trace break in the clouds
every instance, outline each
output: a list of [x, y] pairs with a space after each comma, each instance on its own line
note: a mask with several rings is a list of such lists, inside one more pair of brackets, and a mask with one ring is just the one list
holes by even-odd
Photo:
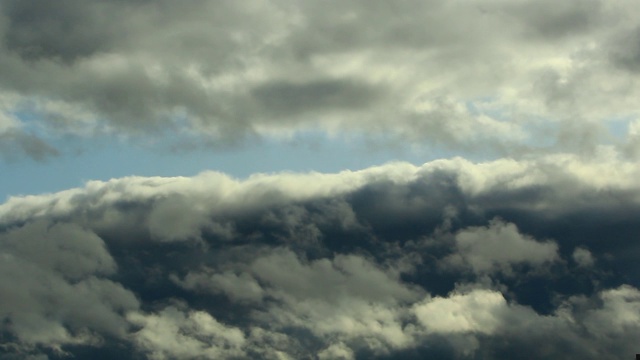
[[0, 126], [3, 153], [43, 159], [56, 154], [54, 140], [65, 136], [96, 137], [114, 134], [134, 141], [172, 143], [167, 146], [190, 147], [195, 143], [222, 146], [263, 138], [288, 138], [311, 130], [332, 136], [364, 135], [379, 143], [453, 150], [461, 154], [521, 154], [559, 149], [591, 155], [600, 143], [613, 143], [630, 156], [637, 156], [637, 141], [632, 124], [637, 118], [638, 79], [640, 58], [638, 5], [632, 0], [540, 1], [517, 0], [441, 1], [254, 1], [230, 2], [207, 0], [180, 2], [162, 0], [62, 1], [5, 0], [0, 6], [0, 101], [2, 118], [16, 119], [16, 129], [9, 131]]
[[640, 274], [637, 218], [640, 213], [639, 169], [634, 162], [608, 153], [589, 160], [573, 155], [552, 155], [529, 161], [504, 160], [475, 164], [462, 159], [440, 160], [418, 166], [402, 163], [332, 174], [310, 173], [282, 173], [237, 180], [220, 173], [206, 172], [194, 177], [158, 178], [133, 177], [87, 183], [85, 187], [48, 195], [15, 197], [0, 206], [0, 301], [2, 358], [79, 358], [192, 359], [213, 358], [236, 359], [401, 359], [414, 358], [470, 359], [538, 358], [555, 359], [622, 359], [637, 353], [640, 334]]

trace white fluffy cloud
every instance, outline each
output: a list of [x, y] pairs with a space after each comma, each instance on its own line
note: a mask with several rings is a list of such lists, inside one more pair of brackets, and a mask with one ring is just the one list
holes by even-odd
[[143, 348], [149, 350], [149, 359], [160, 359], [183, 358], [187, 359], [204, 358], [231, 358], [245, 356], [242, 348], [246, 341], [244, 334], [241, 330], [220, 323], [206, 312], [185, 310], [175, 306], [168, 306], [156, 314], [146, 314], [132, 313], [127, 317], [133, 324], [142, 327], [133, 336], [136, 343]]
[[492, 334], [501, 323], [500, 313], [507, 305], [503, 296], [498, 292], [487, 290], [476, 290], [466, 294], [453, 294], [449, 297], [429, 299], [415, 305], [414, 311], [418, 319], [428, 333], [469, 333]]
[[[378, 182], [389, 182], [401, 185], [421, 179], [429, 179], [445, 175], [454, 177], [455, 184], [466, 196], [489, 201], [494, 193], [526, 191], [544, 187], [547, 192], [525, 204], [518, 199], [510, 199], [513, 205], [551, 211], [564, 211], [563, 205], [557, 202], [557, 197], [579, 203], [586, 201], [581, 193], [588, 188], [600, 193], [608, 191], [630, 191], [625, 201], [634, 202], [640, 200], [635, 192], [640, 171], [635, 162], [621, 159], [613, 153], [606, 152], [591, 160], [568, 154], [551, 155], [532, 160], [502, 159], [484, 163], [475, 163], [459, 158], [432, 161], [421, 166], [398, 162], [358, 171], [345, 171], [334, 174], [309, 173], [305, 174], [286, 173], [273, 175], [258, 174], [241, 181], [217, 172], [204, 172], [192, 178], [184, 177], [129, 177], [107, 181], [89, 181], [84, 188], [71, 189], [58, 193], [35, 196], [13, 197], [0, 206], [0, 214], [4, 223], [46, 216], [61, 218], [72, 215], [80, 205], [95, 213], [99, 213], [104, 224], [94, 224], [108, 226], [110, 222], [128, 222], [113, 207], [121, 203], [152, 204], [150, 224], [152, 234], [163, 236], [191, 236], [195, 225], [203, 226], [213, 216], [225, 213], [240, 213], [254, 209], [282, 205], [292, 201], [302, 201], [349, 193]], [[165, 206], [170, 213], [171, 202], [188, 204], [189, 218], [174, 218], [169, 222], [174, 228], [169, 231], [162, 219]], [[596, 198], [594, 205], [604, 205], [611, 198]]]
[[520, 233], [514, 224], [505, 223], [497, 219], [493, 219], [487, 227], [472, 227], [464, 229], [455, 235], [455, 241], [457, 249], [457, 253], [445, 259], [445, 263], [458, 267], [470, 266], [476, 273], [488, 273], [496, 271], [502, 271], [511, 275], [513, 265], [524, 264], [536, 267], [559, 260], [557, 244], [550, 241], [538, 242], [530, 237]]

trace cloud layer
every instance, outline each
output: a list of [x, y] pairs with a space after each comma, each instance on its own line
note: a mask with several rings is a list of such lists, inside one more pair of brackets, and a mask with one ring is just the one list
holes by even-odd
[[432, 162], [418, 167], [400, 162], [355, 172], [257, 175], [241, 181], [210, 171], [191, 178], [150, 178], [134, 177], [87, 183], [85, 187], [48, 195], [11, 198], [0, 206], [0, 270], [1, 358], [82, 357], [167, 359], [172, 358], [362, 359], [423, 358], [507, 358], [618, 359], [636, 354], [640, 327], [640, 250], [635, 241], [640, 204], [637, 166], [627, 160], [602, 156], [588, 161], [574, 155], [553, 155], [529, 161], [504, 160], [475, 164], [459, 158]]
[[87, 182], [84, 187], [43, 195], [8, 198], [0, 210], [0, 358], [229, 359], [505, 359], [621, 359], [640, 352], [640, 247], [636, 241], [640, 211], [640, 124], [637, 101], [640, 96], [640, 10], [633, 0], [551, 2], [547, 0], [408, 1], [274, 1], [62, 0], [51, 3], [29, 0], [5, 0], [0, 3], [0, 156], [4, 162], [29, 158], [39, 161], [70, 153], [112, 139], [157, 149], [224, 148], [267, 138], [268, 142], [338, 139], [445, 154], [492, 161], [477, 164], [459, 157], [416, 165], [398, 162], [354, 172], [257, 174], [241, 181], [219, 172], [205, 172], [193, 177], [133, 177]]
[[380, 1], [251, 1], [233, 4], [211, 0], [177, 4], [166, 0], [133, 1], [63, 0], [46, 6], [36, 1], [6, 0], [0, 6], [0, 113], [17, 121], [15, 130], [8, 132], [0, 125], [3, 146], [38, 159], [57, 154], [47, 141], [63, 136], [117, 136], [161, 139], [162, 134], [172, 134], [175, 147], [194, 143], [224, 146], [262, 137], [286, 138], [305, 131], [319, 131], [330, 136], [363, 134], [373, 141], [450, 150], [463, 154], [485, 153], [517, 156], [534, 151], [559, 150], [590, 154], [602, 143], [614, 143], [628, 155], [637, 155], [636, 127], [640, 46], [636, 40], [640, 26], [637, 5], [631, 0], [562, 2], [520, 0], [438, 1], [403, 1], [392, 4]]

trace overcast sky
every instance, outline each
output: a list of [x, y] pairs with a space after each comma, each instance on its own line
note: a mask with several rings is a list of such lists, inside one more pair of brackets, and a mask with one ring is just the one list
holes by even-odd
[[640, 353], [640, 243], [636, 240], [640, 227], [640, 8], [633, 0], [320, 1], [108, 0], [0, 0], [0, 349], [0, 358], [264, 359], [621, 359]]

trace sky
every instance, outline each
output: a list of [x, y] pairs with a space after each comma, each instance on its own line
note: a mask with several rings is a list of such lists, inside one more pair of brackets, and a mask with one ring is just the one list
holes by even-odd
[[0, 359], [507, 359], [622, 359], [640, 352], [640, 221], [640, 7], [632, 0], [423, 0], [379, 1], [59, 0], [0, 0], [0, 337]]

